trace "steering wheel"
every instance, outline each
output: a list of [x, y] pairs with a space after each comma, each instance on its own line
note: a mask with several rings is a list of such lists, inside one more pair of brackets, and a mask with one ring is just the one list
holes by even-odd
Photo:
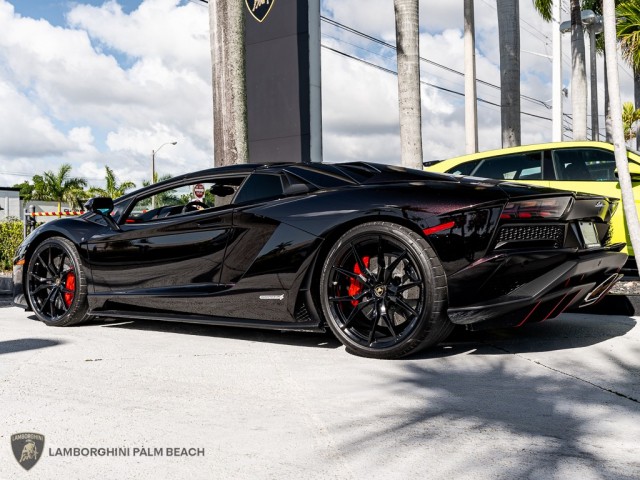
[[182, 213], [185, 213], [191, 211], [200, 210], [204, 209], [209, 208], [209, 206], [203, 202], [198, 200], [194, 200], [189, 202], [182, 208]]

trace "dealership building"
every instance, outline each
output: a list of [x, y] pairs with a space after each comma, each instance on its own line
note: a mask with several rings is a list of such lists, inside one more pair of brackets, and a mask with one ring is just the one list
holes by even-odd
[[[0, 187], [0, 222], [11, 218], [24, 220], [25, 213], [25, 209], [29, 209], [33, 205], [36, 213], [53, 212], [57, 212], [58, 204], [54, 201], [43, 201], [35, 200], [24, 202], [20, 197], [20, 189], [13, 187]], [[37, 219], [38, 223], [54, 220], [58, 216], [39, 216]], [[63, 212], [72, 210], [68, 204], [63, 203], [61, 209]]]
[[20, 189], [12, 187], [0, 187], [0, 221], [5, 220], [9, 217], [23, 219], [25, 214], [22, 210], [22, 205], [20, 197]]

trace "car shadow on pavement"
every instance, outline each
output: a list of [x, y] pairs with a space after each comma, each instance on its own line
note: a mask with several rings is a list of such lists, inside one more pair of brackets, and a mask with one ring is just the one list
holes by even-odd
[[[564, 314], [558, 318], [517, 328], [500, 329], [472, 332], [457, 327], [448, 339], [436, 346], [406, 358], [413, 359], [426, 359], [453, 356], [465, 353], [497, 355], [508, 353], [523, 353], [575, 349], [597, 344], [615, 337], [623, 336], [636, 326], [636, 320], [630, 317], [597, 315]], [[110, 328], [119, 328], [225, 338], [246, 341], [321, 348], [341, 348], [341, 344], [329, 331], [325, 333], [271, 330], [223, 326], [144, 320], [110, 320], [96, 319], [87, 323]]]
[[[619, 314], [628, 311], [625, 306], [617, 308], [601, 308], [598, 315], [594, 309], [584, 311], [590, 313], [566, 313], [557, 318], [516, 328], [494, 329], [475, 332], [467, 331], [458, 326], [446, 340], [435, 346], [405, 358], [410, 359], [432, 359], [467, 354], [495, 355], [564, 350], [586, 347], [600, 343], [613, 338], [623, 336], [637, 325], [635, 318]], [[180, 334], [227, 338], [245, 341], [331, 349], [341, 348], [342, 344], [328, 331], [324, 333], [314, 332], [288, 331], [147, 320], [94, 318], [80, 325], [92, 325], [114, 328], [154, 331]], [[35, 315], [28, 315], [28, 320], [39, 321]]]
[[40, 349], [59, 345], [65, 342], [57, 340], [34, 338], [22, 338], [18, 339], [5, 341], [0, 341], [0, 355], [14, 353], [24, 351]]
[[247, 341], [320, 348], [338, 348], [342, 344], [330, 333], [273, 330], [200, 324], [146, 320], [127, 320], [117, 319], [111, 320], [97, 319], [86, 323], [111, 328], [119, 328], [163, 332], [187, 335], [193, 335], [215, 337], [222, 337], [230, 339]]
[[525, 353], [577, 349], [601, 343], [614, 338], [623, 336], [638, 324], [633, 317], [569, 313], [561, 315], [557, 318], [516, 328], [497, 329], [474, 332], [467, 331], [458, 326], [451, 336], [434, 348], [420, 353], [410, 358], [437, 358], [465, 354], [500, 355], [507, 353]]

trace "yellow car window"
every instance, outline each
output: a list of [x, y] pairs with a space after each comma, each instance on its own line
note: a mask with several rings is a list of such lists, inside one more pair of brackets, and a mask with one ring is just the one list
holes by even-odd
[[493, 178], [504, 180], [542, 180], [542, 163], [540, 151], [531, 153], [520, 153], [485, 159], [480, 164], [477, 169], [473, 171], [472, 175], [479, 177]]
[[559, 149], [554, 151], [554, 166], [557, 180], [574, 181], [616, 181], [615, 172], [615, 158], [613, 152], [597, 149], [582, 148], [578, 149]]

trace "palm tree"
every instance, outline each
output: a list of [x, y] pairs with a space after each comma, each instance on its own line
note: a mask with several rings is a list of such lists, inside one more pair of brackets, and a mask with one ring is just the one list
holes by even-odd
[[638, 129], [638, 124], [640, 121], [640, 109], [636, 109], [632, 102], [625, 102], [622, 107], [622, 118], [624, 133], [625, 142], [629, 142], [633, 139], [637, 137]]
[[584, 32], [581, 17], [581, 9], [580, 0], [570, 0], [571, 20], [572, 77], [571, 84], [573, 127], [573, 134], [574, 140], [587, 140], [587, 95], [586, 72], [586, 59], [584, 39]]
[[[618, 19], [617, 28], [617, 34], [622, 51], [623, 58], [632, 66], [634, 73], [634, 95], [635, 109], [640, 108], [640, 4], [635, 0], [632, 1], [629, 0], [621, 2], [617, 9], [617, 15]], [[640, 150], [640, 137], [637, 137], [636, 147]]]
[[534, 6], [546, 22], [553, 22], [552, 29], [553, 54], [552, 63], [552, 138], [554, 142], [559, 142], [563, 140], [562, 125], [563, 121], [562, 88], [562, 56], [560, 24], [562, 5], [562, 0], [534, 0]]
[[37, 187], [42, 189], [42, 193], [50, 199], [58, 202], [58, 215], [61, 216], [61, 203], [65, 201], [71, 204], [72, 208], [82, 208], [82, 202], [86, 195], [83, 189], [87, 184], [86, 180], [78, 177], [70, 177], [70, 173], [72, 168], [70, 164], [63, 164], [57, 172], [49, 171], [45, 172], [41, 178], [41, 180], [34, 177], [34, 183]]
[[135, 188], [136, 184], [130, 181], [126, 181], [118, 185], [113, 171], [109, 166], [105, 166], [106, 173], [105, 174], [105, 180], [106, 184], [104, 189], [95, 187], [89, 188], [89, 196], [97, 196], [115, 198], [122, 196], [129, 188]]
[[[609, 104], [608, 79], [606, 65], [607, 61], [606, 54], [604, 47], [604, 40], [602, 35], [596, 37], [596, 52], [603, 54], [604, 64], [604, 103], [605, 119], [606, 141], [612, 144], [612, 128]], [[582, 8], [586, 10], [592, 10], [597, 15], [602, 16], [602, 0], [583, 0], [582, 4]], [[620, 1], [616, 0], [616, 5]]]
[[[572, 99], [573, 123], [573, 132], [574, 140], [585, 140], [587, 137], [587, 96], [585, 47], [584, 42], [584, 32], [581, 19], [581, 9], [580, 0], [570, 0], [571, 12], [572, 80], [571, 79]], [[543, 18], [549, 22], [552, 18], [552, 12], [553, 0], [534, 0], [534, 5]]]
[[40, 200], [50, 200], [45, 190], [43, 177], [39, 175], [34, 175], [31, 181], [26, 180], [19, 184], [15, 184], [13, 188], [20, 188], [20, 196], [23, 201]]
[[476, 77], [475, 44], [474, 0], [464, 0], [464, 36], [465, 66], [464, 70], [465, 76], [465, 123], [466, 153], [474, 153], [478, 151], [477, 118], [477, 100]]
[[27, 180], [23, 181], [23, 182], [13, 185], [13, 188], [19, 188], [20, 190], [19, 196], [22, 200], [26, 202], [32, 200], [33, 196], [33, 185]]
[[553, 8], [554, 0], [533, 0], [534, 6], [535, 8], [545, 21], [550, 22], [553, 18], [553, 11], [552, 13]]
[[214, 164], [218, 166], [247, 163], [248, 159], [248, 137], [245, 68], [244, 14], [245, 2], [241, 0], [209, 0], [210, 35], [213, 75], [214, 123]]
[[498, 23], [500, 50], [501, 94], [501, 111], [502, 147], [517, 146], [521, 144], [520, 93], [520, 43], [519, 20], [519, 0], [497, 0]]
[[34, 175], [31, 181], [26, 180], [19, 184], [14, 185], [15, 188], [20, 188], [20, 196], [24, 201], [37, 200], [51, 200], [46, 188], [43, 177], [40, 175]]
[[535, 8], [545, 21], [550, 22], [553, 18], [553, 12], [552, 12], [554, 0], [533, 0], [534, 6]]
[[[613, 135], [616, 165], [627, 229], [634, 252], [640, 252], [640, 223], [637, 212], [628, 165], [628, 161], [623, 132], [619, 77], [618, 77], [616, 29], [616, 10], [614, 0], [603, 0], [603, 13], [605, 44], [605, 48], [608, 61], [607, 66], [610, 100], [610, 105], [612, 117]], [[636, 267], [639, 268], [640, 253], [636, 257]]]
[[419, 0], [394, 0], [396, 35], [398, 83], [400, 126], [401, 154], [401, 162], [403, 166], [411, 168], [421, 169], [423, 158], [422, 143], [421, 120], [420, 69], [419, 46]]

